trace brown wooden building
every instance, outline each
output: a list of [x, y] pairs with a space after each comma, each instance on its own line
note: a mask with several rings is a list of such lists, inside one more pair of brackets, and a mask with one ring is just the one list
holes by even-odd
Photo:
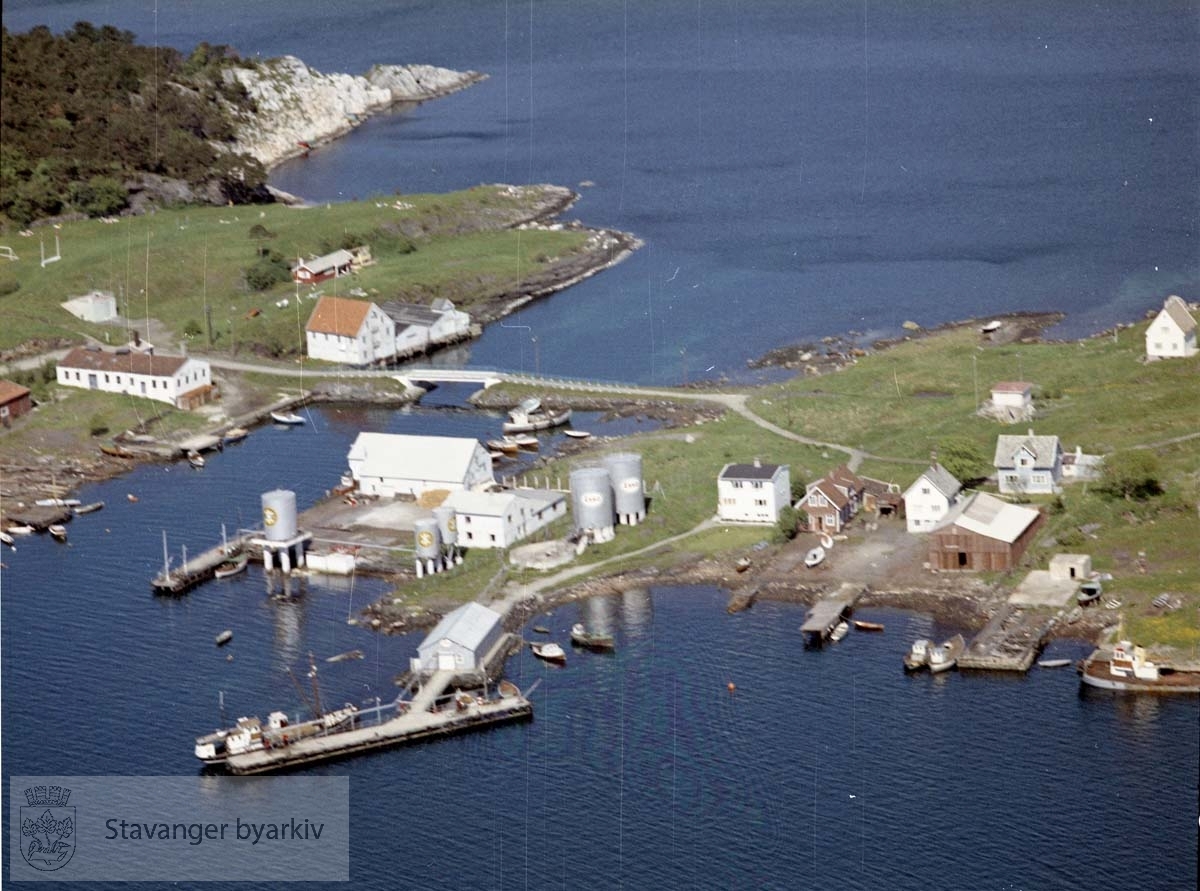
[[938, 527], [930, 533], [928, 559], [931, 568], [941, 571], [1007, 571], [1014, 568], [1030, 545], [1044, 521], [1043, 515], [1035, 508], [1011, 504], [986, 493], [978, 493], [967, 500]]
[[29, 389], [14, 382], [0, 379], [0, 424], [6, 427], [10, 425], [13, 420], [31, 411], [33, 407], [31, 393]]

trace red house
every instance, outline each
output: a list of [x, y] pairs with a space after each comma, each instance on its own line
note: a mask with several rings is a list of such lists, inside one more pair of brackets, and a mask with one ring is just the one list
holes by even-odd
[[0, 380], [0, 422], [6, 427], [10, 425], [12, 420], [30, 412], [33, 406], [30, 390], [25, 387], [8, 380]]
[[351, 252], [343, 249], [314, 259], [299, 262], [292, 270], [292, 276], [295, 281], [302, 284], [315, 284], [328, 279], [350, 274], [355, 259]]

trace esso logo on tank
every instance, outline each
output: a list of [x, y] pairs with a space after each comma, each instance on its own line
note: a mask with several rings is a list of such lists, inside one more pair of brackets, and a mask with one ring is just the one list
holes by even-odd
[[580, 499], [582, 504], [588, 506], [600, 506], [603, 502], [603, 497], [598, 493], [586, 493]]
[[640, 479], [631, 478], [624, 480], [621, 484], [621, 489], [626, 492], [639, 492], [642, 488]]

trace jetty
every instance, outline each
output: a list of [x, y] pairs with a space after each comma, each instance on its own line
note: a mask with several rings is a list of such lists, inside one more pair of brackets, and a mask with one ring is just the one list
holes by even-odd
[[186, 557], [180, 566], [171, 569], [166, 550], [166, 540], [164, 531], [164, 561], [163, 570], [151, 579], [151, 586], [156, 594], [171, 595], [181, 594], [209, 579], [213, 578], [216, 568], [229, 559], [230, 555], [243, 551], [250, 537], [242, 535], [204, 551], [190, 559]]
[[855, 583], [844, 583], [834, 592], [818, 600], [809, 611], [800, 629], [805, 636], [806, 642], [820, 644], [827, 640], [838, 623], [848, 618], [855, 603], [867, 590], [867, 586]]
[[1014, 604], [1004, 604], [974, 638], [958, 659], [958, 667], [969, 669], [1000, 670], [1024, 672], [1028, 670], [1041, 650], [1049, 633], [1058, 621], [1058, 615], [1030, 610]]

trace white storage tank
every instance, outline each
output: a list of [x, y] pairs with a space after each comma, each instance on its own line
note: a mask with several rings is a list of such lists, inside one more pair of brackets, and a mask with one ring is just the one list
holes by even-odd
[[414, 523], [414, 530], [417, 558], [423, 560], [435, 560], [440, 557], [440, 538], [437, 519], [432, 517], [418, 519]]
[[645, 518], [645, 500], [642, 470], [642, 459], [639, 453], [616, 453], [604, 457], [604, 463], [610, 476], [614, 499], [615, 514], [618, 522], [627, 525], [635, 525]]
[[605, 467], [584, 467], [571, 471], [569, 479], [575, 530], [589, 532], [596, 541], [610, 540], [613, 536], [614, 513], [611, 483], [608, 471]]
[[296, 496], [293, 491], [278, 489], [262, 494], [261, 499], [265, 538], [270, 541], [287, 541], [296, 537], [298, 530]]
[[450, 549], [457, 544], [457, 532], [456, 513], [455, 508], [443, 505], [433, 509], [433, 514], [436, 521], [443, 545]]

